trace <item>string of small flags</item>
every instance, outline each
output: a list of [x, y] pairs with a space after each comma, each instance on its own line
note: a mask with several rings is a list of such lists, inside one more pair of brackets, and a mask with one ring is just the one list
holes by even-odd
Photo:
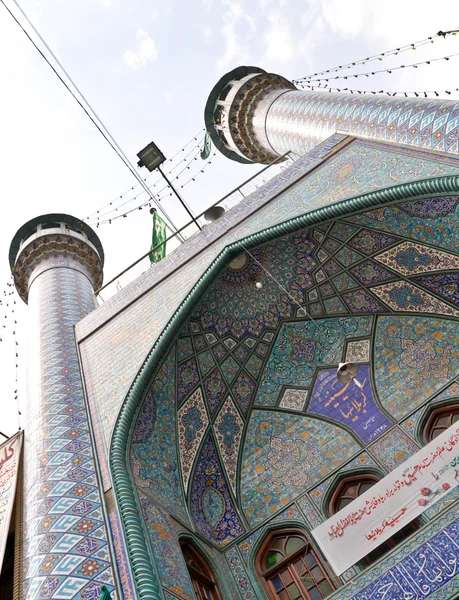
[[[170, 171], [166, 174], [170, 175], [180, 166], [182, 162], [188, 163], [172, 180], [178, 179], [183, 171], [192, 168], [188, 165], [194, 160], [198, 160], [199, 153], [200, 155], [203, 138], [197, 146], [196, 146]], [[147, 192], [143, 190], [137, 194], [130, 197], [122, 203], [115, 207], [101, 214], [97, 211], [98, 216], [90, 222], [91, 225], [96, 224], [99, 222], [105, 217], [113, 213], [118, 212], [126, 205], [136, 200]], [[148, 188], [152, 191], [161, 183], [164, 185], [158, 190], [154, 190], [155, 196], [161, 193], [165, 189], [171, 187], [164, 183], [164, 178], [159, 178]], [[190, 156], [194, 151], [194, 155], [190, 157]], [[136, 186], [131, 188], [134, 190]], [[122, 195], [118, 198], [121, 199]], [[158, 200], [157, 196], [155, 200]]]
[[[96, 223], [96, 229], [101, 225], [107, 224], [111, 225], [113, 221], [122, 218], [126, 218], [131, 213], [137, 210], [141, 210], [147, 207], [151, 207], [151, 201], [149, 201], [132, 208], [119, 215], [113, 217]], [[182, 188], [192, 182], [195, 182], [197, 177], [205, 172], [207, 167], [212, 164], [212, 158], [218, 153], [214, 152], [209, 159], [202, 168], [198, 171], [184, 183], [181, 187]], [[173, 191], [170, 192], [157, 197], [158, 202], [167, 197], [173, 196]], [[165, 186], [163, 189], [169, 188], [171, 186]]]
[[[204, 138], [199, 136], [206, 129], [200, 129], [187, 143], [170, 158], [166, 159], [166, 163], [171, 163], [180, 154], [185, 151], [188, 146], [195, 141], [197, 142], [188, 154], [179, 161], [168, 173], [169, 175], [180, 166], [181, 162], [186, 161], [187, 157], [197, 148], [201, 148]], [[131, 187], [118, 196], [89, 215], [85, 220], [88, 221], [92, 219], [96, 215], [100, 215], [100, 212], [106, 208], [114, 205], [119, 200], [123, 198], [126, 194], [131, 192], [137, 188], [140, 184], [138, 183]], [[155, 173], [153, 172], [148, 175], [144, 180], [145, 182]], [[161, 181], [159, 178], [157, 182]], [[144, 191], [140, 193], [146, 193]]]
[[441, 38], [445, 39], [446, 37], [451, 35], [456, 36], [459, 30], [456, 29], [445, 32], [441, 31], [434, 35], [419, 41], [401, 46], [385, 52], [377, 54], [352, 62], [347, 63], [343, 65], [339, 65], [327, 70], [321, 71], [293, 80], [293, 83], [296, 84], [301, 81], [308, 80], [315, 77], [338, 72], [344, 69], [351, 69], [356, 66], [360, 66], [375, 61], [381, 61], [385, 58], [398, 55], [399, 54], [411, 50], [416, 50], [421, 47], [428, 44], [434, 44], [436, 39]]
[[413, 97], [422, 97], [427, 98], [433, 95], [438, 98], [443, 94], [451, 95], [454, 92], [458, 92], [459, 88], [452, 88], [449, 90], [410, 91], [387, 91], [382, 89], [377, 91], [371, 90], [361, 90], [349, 88], [337, 88], [328, 86], [328, 84], [323, 85], [320, 83], [315, 86], [309, 85], [299, 85], [303, 89], [309, 89], [312, 91], [321, 90], [319, 91], [338, 92], [347, 92], [351, 94], [367, 95], [377, 95], [382, 94], [394, 97], [396, 96]]
[[[422, 65], [430, 65], [431, 63], [438, 62], [443, 60], [448, 61], [452, 58], [459, 56], [459, 52], [446, 56], [436, 58], [406, 65], [401, 65], [391, 68], [372, 71], [364, 73], [350, 74], [345, 76], [341, 75], [333, 77], [312, 79], [308, 80], [309, 83], [321, 81], [325, 81], [328, 82], [333, 80], [342, 79], [346, 80], [349, 79], [361, 77], [369, 77], [381, 73], [388, 73], [390, 74], [394, 71], [410, 68], [417, 68]], [[295, 80], [297, 86], [302, 80]]]
[[2, 331], [0, 334], [0, 342], [3, 342], [4, 330], [7, 330], [7, 325], [11, 325], [13, 337], [15, 353], [15, 378], [14, 401], [16, 405], [18, 420], [18, 429], [21, 430], [21, 414], [19, 401], [18, 386], [19, 378], [18, 374], [19, 368], [19, 346], [17, 332], [17, 323], [15, 311], [16, 301], [15, 297], [16, 293], [12, 276], [11, 281], [6, 283], [6, 287], [3, 291], [3, 295], [0, 299], [0, 306], [10, 310], [6, 311], [11, 313], [10, 319], [8, 320], [8, 314], [3, 315], [7, 321], [2, 324]]

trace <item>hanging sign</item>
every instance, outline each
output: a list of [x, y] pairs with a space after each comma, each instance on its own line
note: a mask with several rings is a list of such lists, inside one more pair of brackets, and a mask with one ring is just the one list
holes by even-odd
[[2, 566], [9, 530], [11, 517], [14, 503], [22, 441], [22, 432], [18, 432], [4, 443], [0, 447], [0, 574]]
[[459, 484], [459, 422], [453, 425], [368, 490], [311, 532], [337, 575], [341, 574], [405, 526]]

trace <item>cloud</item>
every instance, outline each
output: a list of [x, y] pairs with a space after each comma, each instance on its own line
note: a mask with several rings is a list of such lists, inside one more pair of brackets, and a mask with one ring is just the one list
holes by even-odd
[[272, 60], [276, 60], [280, 62], [286, 62], [293, 58], [294, 54], [294, 48], [292, 42], [293, 37], [287, 19], [282, 17], [281, 14], [276, 12], [269, 15], [268, 19], [270, 24], [269, 28], [264, 38], [266, 46], [266, 58]]
[[145, 30], [139, 28], [136, 35], [137, 39], [137, 46], [134, 50], [130, 49], [125, 52], [123, 57], [126, 65], [132, 69], [138, 70], [148, 62], [152, 60], [157, 60], [158, 56], [158, 51], [154, 41]]
[[241, 64], [247, 60], [248, 53], [247, 35], [244, 40], [244, 33], [248, 32], [253, 33], [256, 29], [256, 22], [254, 18], [246, 12], [239, 2], [231, 2], [231, 0], [226, 0], [225, 3], [228, 7], [223, 16], [224, 25], [221, 31], [225, 45], [225, 51], [222, 57], [217, 60], [217, 66], [220, 71], [226, 70], [230, 64]]

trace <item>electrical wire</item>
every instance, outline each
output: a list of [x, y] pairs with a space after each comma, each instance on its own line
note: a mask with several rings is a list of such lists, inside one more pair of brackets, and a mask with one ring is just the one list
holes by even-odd
[[326, 84], [323, 87], [320, 83], [316, 86], [306, 85], [299, 86], [303, 89], [310, 89], [311, 91], [315, 91], [320, 87], [320, 91], [337, 92], [348, 92], [352, 94], [359, 94], [363, 95], [370, 94], [374, 95], [383, 94], [390, 96], [404, 95], [405, 97], [409, 97], [411, 95], [416, 97], [423, 96], [427, 98], [429, 94], [434, 94], [437, 98], [442, 94], [450, 95], [454, 92], [459, 91], [459, 88], [452, 88], [449, 90], [442, 90], [412, 91], [392, 91], [380, 90], [376, 91], [372, 90], [363, 90], [348, 88], [339, 88], [331, 87]]
[[[370, 72], [363, 73], [351, 74], [344, 76], [338, 76], [326, 78], [309, 79], [308, 82], [310, 83], [318, 81], [325, 81], [327, 82], [338, 79], [348, 79], [361, 77], [365, 76], [367, 77], [375, 75], [381, 73], [388, 73], [390, 74], [394, 71], [414, 67], [412, 68], [417, 68], [421, 65], [429, 65], [434, 62], [437, 62], [443, 60], [449, 61], [452, 58], [459, 56], [459, 52], [450, 55], [436, 58], [406, 65], [401, 65], [394, 67], [386, 69], [377, 70]], [[295, 80], [297, 82], [301, 80]]]
[[[12, 0], [16, 6], [49, 53], [75, 89], [83, 101], [83, 103], [77, 96], [57, 70], [51, 63], [14, 14], [6, 4], [4, 0], [0, 0], [7, 11], [39, 53], [61, 82], [85, 113], [120, 159], [139, 183], [151, 197], [151, 201], [156, 203], [154, 198], [150, 195], [150, 191], [144, 182], [118, 144], [79, 89], [58, 59], [35, 27], [20, 6], [16, 0]], [[169, 222], [168, 228], [173, 231], [178, 229], [163, 208], [158, 205], [158, 209]]]
[[324, 75], [327, 73], [337, 72], [344, 69], [350, 69], [354, 66], [362, 65], [377, 60], [382, 61], [383, 57], [394, 56], [409, 50], [414, 50], [428, 44], [433, 44], [435, 40], [441, 37], [444, 39], [449, 35], [456, 35], [459, 30], [455, 29], [446, 32], [440, 31], [434, 35], [419, 41], [409, 44], [404, 45], [382, 53], [372, 55], [363, 59], [341, 65], [322, 71], [296, 79], [292, 81], [295, 84], [301, 81], [307, 80], [318, 75]]
[[[124, 202], [100, 215], [90, 222], [95, 223], [104, 217], [115, 212], [119, 212], [119, 209], [140, 197], [146, 192], [141, 190], [141, 192], [131, 197]], [[198, 149], [190, 160], [194, 160], [200, 153], [200, 145], [196, 146], [174, 167], [167, 173], [169, 174], [179, 168], [182, 161], [186, 161], [191, 154], [198, 148]], [[170, 187], [167, 183], [160, 190], [155, 191], [156, 198], [158, 202], [162, 199], [158, 195], [165, 189]], [[163, 178], [158, 178], [153, 184], [149, 186], [150, 190], [163, 180]], [[105, 207], [110, 206], [117, 200], [121, 199], [123, 195], [128, 192], [125, 192]], [[173, 180], [177, 179], [183, 171], [191, 167], [185, 166]], [[100, 213], [101, 208], [94, 213], [91, 214], [93, 215]], [[134, 190], [136, 186], [129, 189]], [[87, 220], [91, 219], [87, 216]]]
[[[193, 140], [199, 142], [189, 153], [174, 166], [173, 166], [169, 172], [169, 174], [175, 171], [183, 161], [186, 161], [187, 157], [197, 148], [199, 148], [203, 141], [204, 137], [198, 140], [199, 135], [205, 128], [199, 130], [199, 132], [186, 144], [170, 158], [165, 161], [170, 162], [174, 160], [176, 156], [177, 156], [188, 147]], [[139, 184], [134, 185], [136, 186], [130, 187], [121, 194], [117, 196], [111, 201], [100, 207], [95, 211], [89, 215], [86, 219], [87, 220], [91, 219], [94, 215], [98, 214], [107, 207], [111, 206], [129, 192], [135, 189]], [[152, 172], [143, 180], [146, 182], [156, 173]], [[162, 181], [162, 178], [158, 178], [155, 183], [154, 187], [158, 182]], [[153, 186], [149, 185], [150, 189]]]

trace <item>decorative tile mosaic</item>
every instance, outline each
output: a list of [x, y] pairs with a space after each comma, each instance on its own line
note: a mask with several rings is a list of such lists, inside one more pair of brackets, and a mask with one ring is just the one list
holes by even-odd
[[240, 363], [243, 364], [248, 357], [250, 353], [248, 349], [246, 347], [239, 345], [236, 349], [232, 351], [234, 356], [235, 356]]
[[234, 360], [232, 356], [230, 356], [221, 364], [221, 370], [226, 381], [230, 386], [234, 379], [240, 368], [239, 364]]
[[335, 222], [329, 232], [329, 234], [343, 242], [349, 239], [353, 235], [357, 232], [357, 227], [341, 222]]
[[283, 385], [295, 385], [309, 387], [317, 366], [333, 364], [337, 364], [341, 361], [342, 351], [346, 337], [368, 335], [371, 329], [372, 317], [352, 317], [320, 320], [315, 323], [308, 322], [296, 323], [285, 323], [281, 328], [262, 375], [256, 399], [256, 403], [260, 405], [274, 405]]
[[357, 469], [361, 469], [363, 467], [373, 466], [377, 466], [375, 462], [371, 456], [367, 452], [363, 452], [351, 461], [342, 467], [340, 473]]
[[[182, 474], [185, 491], [187, 491], [191, 472], [198, 448], [203, 438], [208, 425], [208, 419], [203, 400], [201, 390], [199, 387], [194, 393], [178, 411], [178, 427], [180, 454]], [[168, 438], [166, 443], [170, 443]]]
[[412, 438], [416, 439], [416, 428], [419, 420], [425, 412], [425, 408], [421, 408], [410, 416], [409, 418], [399, 424], [400, 427], [409, 434]]
[[[184, 244], [171, 255], [148, 270], [135, 281], [77, 325], [77, 335], [105, 484], [110, 486], [106, 460], [106, 450], [109, 446], [112, 429], [121, 404], [146, 355], [185, 296], [222, 249], [233, 241], [311, 210], [382, 187], [415, 179], [456, 173], [458, 162], [455, 158], [358, 140], [339, 151], [319, 167], [308, 157], [301, 158], [292, 168], [284, 171], [282, 177], [274, 179], [206, 229], [206, 235], [193, 236], [192, 242]], [[438, 223], [415, 217], [407, 218], [407, 213], [396, 209], [392, 209], [404, 218], [377, 223], [377, 228], [383, 230], [397, 221], [396, 231], [387, 233], [397, 235], [400, 224], [406, 228], [399, 232], [406, 237], [425, 235], [429, 243], [449, 244], [454, 252], [459, 226], [454, 213], [440, 218]], [[365, 218], [365, 224], [375, 228], [375, 220]], [[344, 180], [342, 168], [349, 171]], [[410, 233], [413, 228], [421, 233]], [[431, 231], [423, 234], [427, 226]], [[341, 141], [342, 136], [333, 136]], [[277, 198], [268, 203], [278, 193]]]
[[348, 342], [346, 350], [346, 356], [345, 358], [346, 362], [352, 362], [356, 363], [363, 362], [370, 362], [370, 340], [368, 339], [361, 340]]
[[308, 390], [292, 389], [286, 389], [279, 404], [280, 407], [299, 411], [303, 410], [308, 394]]
[[447, 315], [454, 316], [459, 316], [459, 311], [454, 309], [421, 289], [409, 283], [403, 282], [397, 282], [374, 287], [371, 291], [384, 301], [389, 306], [394, 310], [398, 311], [421, 312]]
[[214, 442], [211, 435], [208, 435], [198, 460], [191, 488], [191, 514], [195, 525], [201, 534], [219, 546], [224, 546], [235, 539], [244, 532], [244, 530], [230, 496], [216, 451]]
[[350, 266], [364, 258], [365, 257], [346, 246], [339, 251], [336, 255], [337, 260], [346, 267]]
[[320, 512], [322, 509], [322, 501], [325, 494], [330, 485], [330, 481], [331, 480], [327, 479], [323, 481], [310, 492], [309, 495], [317, 507]]
[[349, 434], [340, 428], [316, 419], [285, 413], [256, 410], [252, 411], [245, 439], [242, 462], [240, 502], [249, 521], [254, 525], [267, 518], [281, 506], [287, 504], [303, 492], [306, 486], [310, 486], [346, 461], [359, 450], [359, 446]]
[[135, 600], [135, 595], [133, 583], [126, 554], [124, 542], [122, 534], [121, 525], [119, 520], [118, 511], [115, 509], [109, 516], [110, 527], [112, 534], [112, 539], [116, 556], [116, 563], [117, 567], [124, 600]]
[[309, 525], [311, 529], [316, 527], [321, 524], [322, 520], [315, 509], [313, 504], [310, 500], [307, 495], [302, 495], [296, 502], [304, 515], [306, 519], [306, 521]]
[[179, 338], [177, 345], [177, 357], [178, 363], [190, 357], [193, 353], [193, 348], [192, 343], [190, 337]]
[[227, 391], [227, 387], [219, 370], [215, 369], [204, 381], [204, 393], [206, 400], [208, 406], [212, 415], [215, 414], [223, 399]]
[[237, 545], [246, 564], [248, 560], [249, 553], [253, 545], [261, 536], [263, 532], [263, 529], [258, 529], [249, 536], [242, 542]]
[[[332, 285], [328, 282], [325, 283], [319, 286], [319, 291], [322, 298], [325, 297], [334, 295], [336, 293], [335, 290]], [[311, 293], [309, 296], [310, 300], [311, 298]]]
[[24, 450], [24, 565], [23, 596], [33, 598], [66, 598], [76, 600], [88, 600], [99, 596], [104, 584], [115, 596], [113, 574], [107, 541], [108, 535], [101, 511], [101, 500], [95, 473], [96, 469], [89, 436], [89, 426], [81, 383], [74, 339], [74, 324], [96, 306], [90, 280], [76, 269], [66, 268], [50, 268], [36, 277], [30, 290], [29, 305], [33, 327], [28, 333], [30, 355], [37, 357], [36, 367], [29, 375], [27, 418], [27, 438]]
[[355, 380], [344, 384], [337, 380], [336, 369], [319, 370], [313, 389], [307, 412], [320, 414], [349, 427], [367, 444], [378, 436], [392, 425], [391, 421], [378, 407], [374, 397], [370, 377], [370, 371], [368, 365], [364, 365], [359, 368], [357, 377], [358, 385]]
[[447, 398], [459, 396], [459, 383], [455, 382], [454, 382], [443, 391], [437, 396], [435, 397], [435, 401], [438, 401]]
[[254, 391], [256, 386], [254, 381], [242, 369], [231, 389], [235, 400], [240, 409], [244, 415], [247, 415], [248, 410], [252, 397]]
[[[276, 281], [287, 290], [297, 301], [301, 301], [305, 290], [312, 285], [310, 272], [316, 265], [314, 254], [315, 245], [306, 231], [281, 238], [276, 246], [276, 253], [268, 254], [264, 246], [251, 251], [252, 256], [244, 255], [244, 264], [234, 267], [230, 264], [206, 293], [206, 301], [195, 310], [194, 317], [200, 320], [201, 326], [207, 330], [211, 329], [221, 336], [231, 333], [236, 339], [241, 339], [247, 334], [258, 337], [266, 326], [275, 327], [279, 319], [293, 316], [294, 302], [290, 296], [282, 292]], [[253, 279], [263, 282], [263, 293], [253, 293]], [[264, 269], [270, 272], [275, 281], [266, 275]], [[249, 307], [251, 317], [249, 321], [246, 314]]]
[[437, 294], [446, 300], [456, 305], [459, 305], [459, 273], [457, 272], [450, 273], [434, 274], [418, 276], [414, 277], [414, 280], [431, 291]]
[[201, 372], [204, 377], [208, 372], [212, 370], [215, 365], [215, 361], [214, 360], [211, 351], [207, 350], [198, 355], [198, 361]]
[[242, 595], [243, 600], [253, 600], [257, 598], [257, 596], [253, 588], [244, 566], [235, 548], [232, 548], [225, 552], [225, 556]]
[[198, 383], [199, 379], [196, 362], [194, 358], [190, 358], [185, 362], [178, 365], [177, 372], [177, 393], [178, 401], [180, 402], [195, 388]]
[[445, 319], [411, 316], [389, 316], [378, 318], [376, 327], [374, 352], [375, 362], [374, 366], [378, 396], [385, 409], [398, 420], [400, 420], [441, 389], [456, 375], [459, 369], [459, 339], [456, 322]]
[[176, 415], [175, 378], [175, 347], [168, 355], [161, 366], [150, 389], [145, 398], [135, 425], [132, 439], [131, 452], [131, 468], [136, 485], [152, 494], [156, 500], [173, 513], [179, 516], [187, 522], [187, 515], [184, 500], [182, 495], [176, 449], [175, 419]]
[[350, 243], [350, 246], [366, 255], [370, 255], [388, 246], [396, 243], [400, 239], [393, 236], [386, 235], [376, 231], [370, 230], [361, 230], [359, 234], [352, 239]]
[[335, 252], [338, 248], [340, 248], [341, 244], [334, 239], [330, 237], [328, 237], [323, 241], [322, 245], [322, 249], [323, 247], [327, 252], [331, 254]]
[[333, 282], [336, 288], [339, 292], [343, 292], [350, 289], [357, 287], [358, 283], [347, 273], [341, 273], [341, 274], [333, 278]]
[[348, 292], [342, 294], [342, 297], [353, 313], [380, 312], [386, 312], [387, 310], [383, 304], [379, 302], [369, 293], [361, 289]]
[[397, 275], [383, 268], [379, 265], [371, 261], [367, 260], [350, 269], [350, 271], [354, 276], [358, 280], [364, 285], [368, 285], [392, 279], [398, 279]]
[[228, 397], [218, 415], [214, 425], [214, 430], [226, 472], [234, 494], [236, 495], [236, 490], [237, 462], [243, 426], [244, 424], [230, 397]]
[[[456, 240], [459, 233], [459, 226], [454, 208], [458, 202], [458, 197], [452, 196], [443, 198], [432, 198], [401, 203], [397, 205], [377, 209], [348, 218], [347, 220], [377, 228], [387, 233], [399, 234], [418, 242], [432, 244], [444, 249], [456, 252], [457, 248]], [[409, 210], [411, 214], [408, 219], [407, 215]]]
[[158, 571], [163, 586], [181, 598], [188, 600], [193, 600], [195, 596], [184, 559], [178, 543], [170, 517], [164, 512], [157, 507], [147, 498], [141, 496], [141, 505]]
[[322, 248], [318, 250], [317, 255], [318, 260], [322, 263], [326, 261], [329, 257], [329, 256]]
[[[367, 600], [371, 599], [386, 600], [399, 600], [403, 598], [431, 598], [431, 600], [443, 600], [455, 598], [459, 588], [456, 564], [459, 559], [459, 546], [457, 542], [459, 534], [459, 521], [455, 520], [440, 532], [433, 536], [424, 535], [425, 541], [416, 549], [403, 559], [399, 561], [393, 559], [388, 565], [389, 569], [364, 587], [361, 591], [352, 596], [353, 600]], [[359, 588], [365, 580], [363, 578], [359, 580]], [[342, 598], [352, 598], [346, 593]], [[438, 595], [441, 590], [444, 594]]]
[[331, 259], [323, 265], [323, 268], [325, 272], [326, 272], [328, 276], [332, 276], [342, 271], [342, 267], [335, 261]]
[[430, 247], [406, 241], [393, 248], [375, 257], [375, 259], [404, 275], [411, 275], [441, 270], [454, 269], [459, 269], [459, 257]]
[[348, 311], [345, 305], [341, 301], [337, 295], [332, 298], [328, 298], [324, 300], [324, 306], [327, 314], [340, 314], [347, 313]]
[[424, 513], [428, 518], [432, 519], [448, 507], [455, 503], [459, 500], [459, 491], [458, 487], [455, 487], [444, 496], [442, 497], [436, 502], [429, 507]]
[[300, 512], [295, 504], [293, 504], [287, 508], [273, 518], [270, 522], [272, 523], [276, 523], [290, 520], [294, 520], [304, 522], [304, 517]]
[[207, 349], [207, 344], [203, 335], [195, 335], [194, 337], [193, 335], [193, 340], [196, 351], [199, 352]]
[[389, 472], [396, 468], [413, 454], [417, 452], [419, 448], [412, 440], [397, 427], [395, 427], [374, 443], [369, 447], [374, 456], [386, 467]]
[[245, 367], [249, 374], [255, 379], [257, 379], [259, 375], [263, 365], [263, 360], [254, 354], [253, 353], [246, 363]]

